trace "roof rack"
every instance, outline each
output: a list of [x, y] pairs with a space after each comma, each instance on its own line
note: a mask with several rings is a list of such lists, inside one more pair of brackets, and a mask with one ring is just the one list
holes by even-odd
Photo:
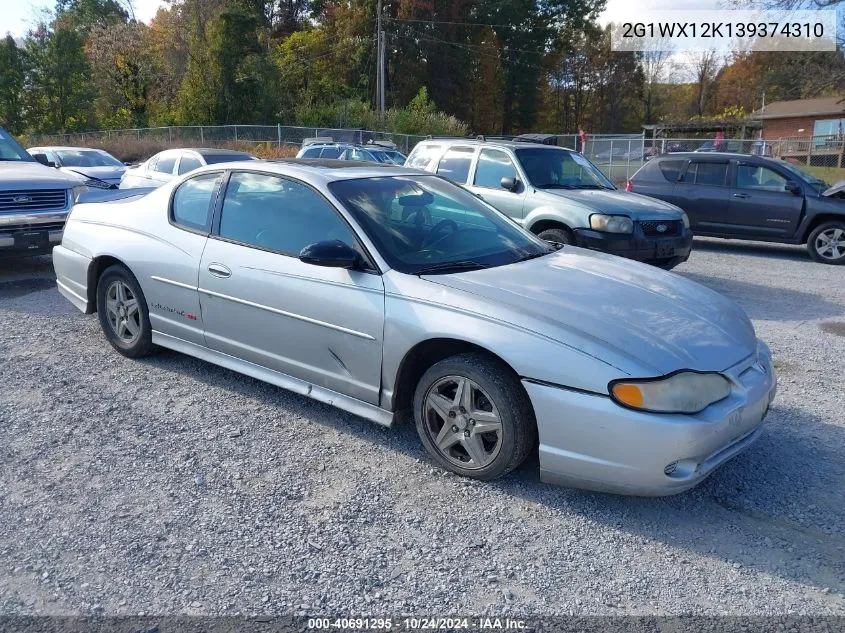
[[370, 139], [367, 141], [367, 145], [373, 145], [383, 147], [389, 149], [398, 149], [397, 145], [393, 142], [389, 140], [380, 140]]
[[331, 137], [311, 137], [303, 139], [301, 147], [306, 147], [314, 144], [335, 143], [334, 139]]

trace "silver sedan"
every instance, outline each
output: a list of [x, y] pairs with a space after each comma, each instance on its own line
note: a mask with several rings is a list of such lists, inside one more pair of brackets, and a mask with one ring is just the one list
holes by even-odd
[[329, 403], [385, 426], [408, 415], [414, 420], [423, 445], [436, 463], [458, 474], [487, 480], [509, 473], [538, 446], [541, 479], [566, 485], [631, 494], [668, 495], [690, 488], [755, 440], [776, 389], [770, 354], [739, 307], [722, 296], [674, 274], [609, 255], [541, 241], [468, 192], [441, 177], [399, 167], [295, 160], [222, 164], [202, 168], [143, 196], [75, 206], [53, 258], [60, 292], [84, 313], [97, 313], [106, 338], [119, 353], [136, 359], [164, 346]]

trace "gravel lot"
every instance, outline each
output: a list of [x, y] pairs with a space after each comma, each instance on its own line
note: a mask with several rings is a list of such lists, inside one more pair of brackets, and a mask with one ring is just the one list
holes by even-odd
[[534, 460], [501, 482], [479, 483], [442, 473], [427, 460], [410, 424], [389, 430], [271, 386], [169, 351], [140, 362], [121, 358], [103, 340], [96, 318], [80, 315], [55, 291], [50, 258], [0, 263], [0, 613], [57, 614], [383, 614], [779, 614], [845, 614], [845, 269], [811, 263], [800, 248], [698, 240], [692, 258], [676, 271], [739, 301], [773, 351], [781, 385], [764, 438], [693, 491], [663, 499], [623, 498], [540, 485]]

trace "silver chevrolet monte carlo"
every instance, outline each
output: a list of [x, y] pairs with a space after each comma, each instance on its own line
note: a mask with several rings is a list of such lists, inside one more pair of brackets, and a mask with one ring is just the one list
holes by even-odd
[[725, 297], [672, 273], [611, 255], [543, 242], [465, 190], [436, 175], [398, 167], [334, 161], [291, 161], [218, 164], [202, 168], [145, 195], [75, 206], [53, 258], [60, 292], [85, 314], [97, 312], [106, 338], [119, 353], [134, 358], [149, 354], [158, 344], [331, 404], [386, 426], [410, 413], [425, 448], [442, 467], [466, 476], [489, 480], [515, 469], [538, 444], [542, 481], [627, 494], [662, 495], [685, 491], [755, 441], [777, 387], [769, 351], [739, 307]]

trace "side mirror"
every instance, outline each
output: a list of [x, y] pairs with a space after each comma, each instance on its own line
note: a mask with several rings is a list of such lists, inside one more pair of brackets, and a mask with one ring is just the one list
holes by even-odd
[[797, 183], [789, 181], [785, 186], [785, 191], [790, 192], [795, 195], [800, 195], [802, 192], [801, 187]]
[[129, 167], [130, 167], [134, 164], [132, 162], [128, 161], [123, 161], [123, 165]]
[[38, 162], [43, 165], [49, 167], [55, 167], [55, 163], [48, 160], [46, 154], [40, 153], [32, 154], [33, 158]]
[[519, 188], [520, 182], [518, 179], [509, 177], [502, 177], [500, 184], [501, 187], [509, 191], [514, 192]]
[[353, 248], [347, 244], [339, 240], [328, 240], [311, 244], [303, 248], [299, 254], [299, 258], [302, 262], [318, 266], [341, 268], [353, 268], [360, 262], [360, 254]]

